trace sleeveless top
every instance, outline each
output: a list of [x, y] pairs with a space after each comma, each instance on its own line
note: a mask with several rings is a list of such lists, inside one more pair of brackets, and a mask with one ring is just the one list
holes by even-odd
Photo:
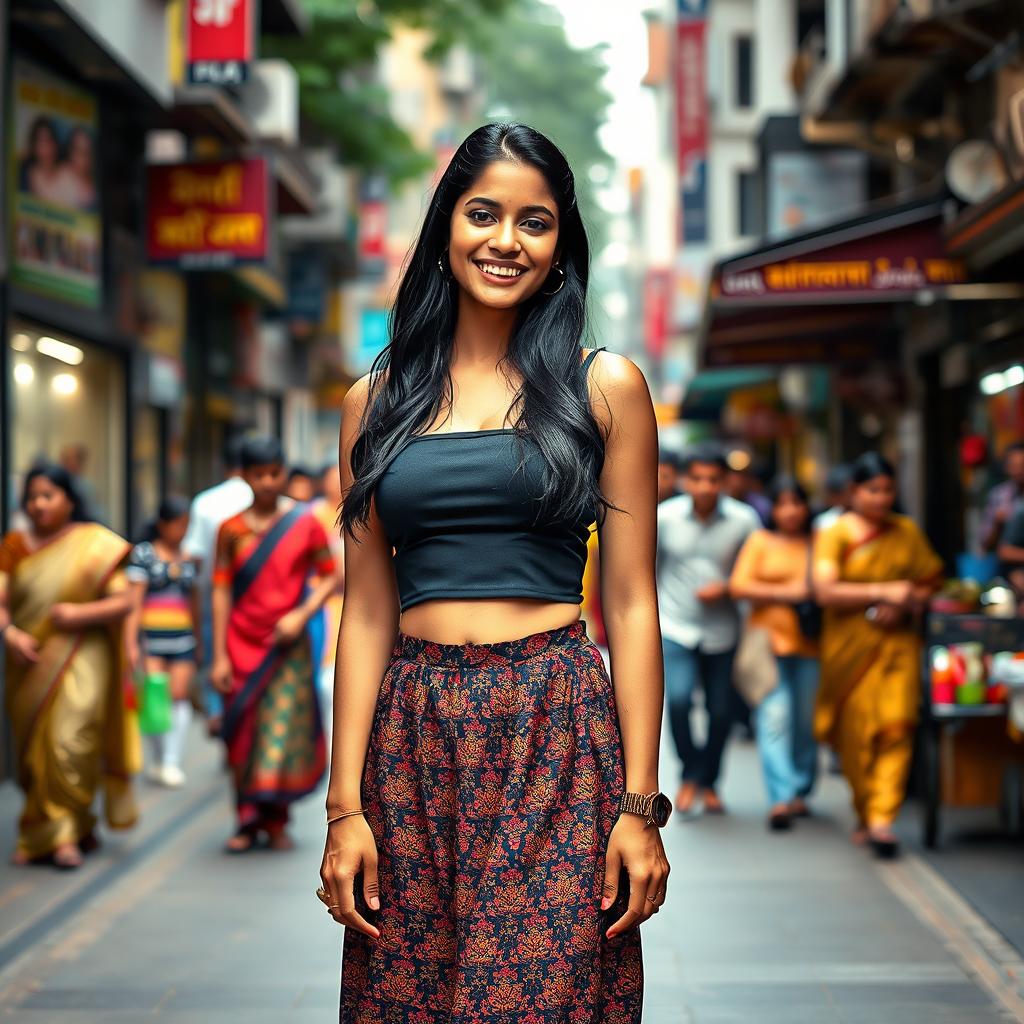
[[[485, 430], [423, 434], [411, 438], [392, 460], [376, 488], [376, 508], [394, 550], [394, 562], [402, 611], [430, 599], [522, 597], [579, 604], [583, 601], [582, 584], [591, 524], [597, 519], [593, 510], [577, 521], [537, 521], [537, 504], [542, 493], [545, 460], [534, 438], [517, 434], [511, 427]], [[593, 358], [600, 349], [593, 350], [581, 364], [584, 377]]]

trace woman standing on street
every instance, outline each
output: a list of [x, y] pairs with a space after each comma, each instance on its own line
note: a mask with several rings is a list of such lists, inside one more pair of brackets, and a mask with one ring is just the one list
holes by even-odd
[[[161, 503], [148, 537], [133, 549], [126, 572], [132, 590], [133, 609], [128, 621], [127, 638], [129, 661], [135, 671], [141, 666], [148, 673], [164, 673], [168, 675], [173, 704], [171, 729], [168, 733], [151, 736], [154, 759], [150, 769], [151, 779], [169, 787], [179, 787], [186, 781], [182, 766], [185, 742], [192, 715], [191, 690], [200, 654], [195, 629], [200, 618], [197, 586], [198, 564], [183, 553], [181, 546], [188, 529], [190, 503], [186, 498], [170, 496]], [[140, 634], [145, 648], [140, 648]]]
[[941, 582], [942, 563], [917, 525], [909, 517], [892, 512], [896, 497], [895, 473], [889, 462], [876, 453], [866, 453], [855, 462], [853, 473], [853, 508], [816, 537], [814, 579], [817, 596], [825, 608], [822, 644], [822, 677], [815, 717], [816, 736], [837, 748], [851, 790], [858, 824], [852, 839], [858, 843], [870, 842], [878, 856], [893, 856], [899, 848], [892, 827], [904, 796], [920, 699], [920, 656], [919, 613]]
[[6, 649], [6, 704], [16, 744], [17, 778], [26, 795], [13, 860], [17, 865], [48, 857], [60, 868], [73, 869], [81, 865], [83, 852], [96, 845], [92, 805], [97, 788], [103, 787], [107, 823], [113, 828], [128, 828], [137, 820], [129, 777], [142, 766], [138, 730], [126, 711], [127, 668], [123, 654], [123, 621], [131, 606], [123, 568], [130, 551], [129, 543], [97, 523], [88, 522], [71, 476], [62, 466], [38, 464], [25, 477], [22, 507], [31, 524], [29, 530], [7, 533], [0, 548], [0, 630]]
[[[391, 343], [344, 401], [340, 450], [347, 587], [339, 642], [327, 837], [319, 895], [336, 921], [346, 925], [340, 1017], [343, 1024], [372, 1024], [400, 1018], [432, 1024], [541, 1017], [547, 1022], [641, 1020], [642, 968], [639, 925], [664, 904], [668, 867], [659, 832], [672, 806], [656, 788], [663, 683], [654, 577], [657, 440], [652, 404], [643, 376], [628, 359], [582, 351], [589, 252], [570, 170], [558, 148], [530, 127], [494, 124], [476, 130], [458, 149], [434, 194], [392, 312]], [[578, 616], [589, 527], [600, 523], [603, 606], [615, 684]]]
[[811, 512], [806, 490], [792, 477], [777, 477], [769, 488], [770, 509], [769, 528], [752, 533], [741, 550], [729, 584], [732, 598], [750, 601], [753, 607], [745, 628], [764, 628], [770, 633], [772, 650], [778, 662], [778, 686], [759, 703], [755, 714], [756, 733], [770, 805], [768, 826], [775, 831], [788, 830], [794, 817], [808, 816], [807, 801], [816, 780], [818, 748], [813, 733], [813, 714], [819, 674], [817, 642], [803, 633], [798, 608], [811, 602]]

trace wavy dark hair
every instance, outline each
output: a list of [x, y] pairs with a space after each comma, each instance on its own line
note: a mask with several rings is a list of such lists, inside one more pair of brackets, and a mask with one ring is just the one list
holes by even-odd
[[457, 150], [433, 194], [420, 234], [411, 252], [389, 318], [389, 342], [370, 366], [368, 404], [351, 455], [353, 483], [344, 497], [339, 523], [352, 536], [356, 525], [367, 525], [372, 495], [389, 463], [413, 435], [431, 423], [453, 395], [449, 366], [457, 319], [458, 287], [447, 271], [438, 271], [450, 238], [450, 223], [456, 202], [494, 161], [510, 161], [535, 167], [544, 177], [558, 206], [558, 262], [564, 274], [564, 285], [553, 295], [554, 279], [520, 305], [504, 361], [520, 373], [523, 382], [512, 404], [520, 410], [513, 426], [523, 460], [522, 438], [529, 432], [545, 459], [543, 492], [538, 503], [537, 519], [574, 521], [588, 516], [602, 520], [611, 506], [599, 489], [598, 478], [604, 454], [604, 439], [590, 408], [586, 378], [580, 371], [580, 348], [587, 330], [586, 306], [590, 248], [576, 198], [574, 177], [563, 153], [547, 137], [526, 125], [501, 123], [482, 126], [469, 135]]
[[70, 521], [77, 522], [92, 522], [93, 518], [82, 495], [73, 475], [62, 465], [46, 460], [42, 460], [34, 463], [26, 474], [23, 484], [21, 507], [24, 511], [28, 504], [31, 484], [36, 479], [41, 477], [65, 492], [72, 506]]
[[767, 495], [771, 503], [772, 509], [767, 525], [769, 529], [774, 531], [778, 529], [774, 514], [775, 507], [783, 495], [792, 494], [805, 508], [807, 512], [801, 532], [810, 536], [812, 515], [809, 496], [806, 490], [794, 476], [786, 474], [780, 474], [771, 481], [767, 490]]

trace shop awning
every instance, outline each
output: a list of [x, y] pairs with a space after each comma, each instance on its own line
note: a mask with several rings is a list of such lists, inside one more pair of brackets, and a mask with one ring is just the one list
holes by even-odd
[[718, 421], [723, 407], [731, 394], [738, 390], [766, 384], [776, 380], [776, 372], [760, 368], [740, 368], [738, 369], [706, 370], [698, 373], [686, 384], [684, 396], [679, 412], [680, 418], [689, 421]]
[[1009, 184], [984, 201], [968, 206], [948, 227], [946, 233], [947, 247], [952, 254], [964, 258], [972, 267], [985, 268], [1024, 249], [1024, 179]]
[[915, 302], [923, 304], [954, 296], [967, 280], [964, 263], [947, 255], [941, 228], [943, 195], [879, 205], [854, 218], [807, 232], [714, 264], [699, 336], [699, 358], [704, 367], [857, 362], [892, 350], [897, 325], [893, 310], [901, 303]]

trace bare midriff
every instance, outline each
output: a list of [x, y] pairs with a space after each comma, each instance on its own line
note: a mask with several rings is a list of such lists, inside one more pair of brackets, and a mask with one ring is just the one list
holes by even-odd
[[459, 599], [429, 600], [413, 606], [401, 614], [399, 628], [405, 634], [443, 644], [488, 644], [518, 639], [535, 633], [558, 629], [578, 621], [581, 615], [581, 605], [532, 599], [518, 598], [514, 599]]

